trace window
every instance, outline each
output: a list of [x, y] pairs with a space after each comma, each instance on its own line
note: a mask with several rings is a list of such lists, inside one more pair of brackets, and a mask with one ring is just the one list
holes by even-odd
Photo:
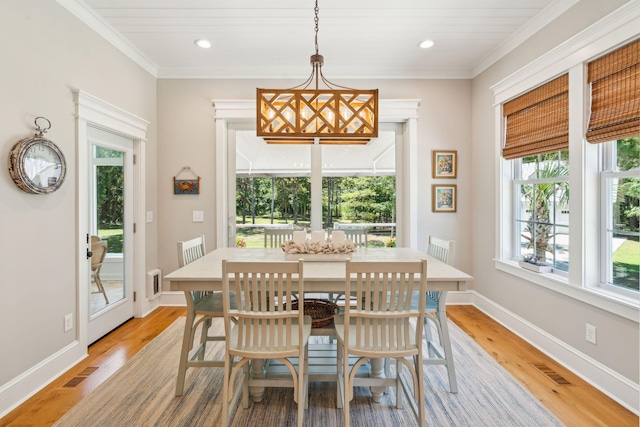
[[[618, 32], [620, 25], [614, 25], [605, 37], [602, 28], [579, 35], [573, 43], [540, 58], [494, 86], [495, 104], [495, 127], [502, 158], [498, 170], [496, 268], [535, 284], [634, 321], [638, 319], [640, 268], [640, 44], [636, 27], [629, 26], [627, 32]], [[552, 274], [530, 273], [517, 262], [525, 257], [536, 257], [553, 267]], [[562, 81], [567, 75], [567, 85]]]
[[506, 126], [503, 158], [511, 160], [513, 167], [512, 183], [513, 187], [512, 212], [510, 216], [513, 220], [513, 257], [551, 265], [556, 270], [567, 272], [569, 267], [569, 216], [568, 211], [569, 189], [568, 120], [568, 73], [559, 77], [504, 104], [503, 111]]
[[537, 261], [551, 265], [555, 269], [567, 272], [569, 265], [569, 216], [568, 211], [569, 189], [569, 173], [568, 150], [531, 156], [513, 161], [516, 165], [514, 171], [516, 175], [513, 181], [515, 188], [515, 225], [516, 247], [514, 252], [517, 258], [534, 257]]
[[640, 230], [639, 226], [640, 214], [640, 135], [606, 143], [603, 149], [603, 171], [601, 175], [602, 197], [602, 239], [604, 243], [601, 247], [602, 272], [601, 283], [603, 288], [631, 295], [639, 291], [640, 269]]

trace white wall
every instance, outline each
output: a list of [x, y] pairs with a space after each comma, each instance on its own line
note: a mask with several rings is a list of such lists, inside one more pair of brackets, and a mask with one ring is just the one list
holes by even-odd
[[[494, 104], [492, 86], [600, 19], [626, 2], [620, 1], [582, 0], [560, 17], [473, 80], [472, 170], [473, 250], [473, 275], [475, 279], [475, 290], [489, 301], [487, 307], [497, 304], [493, 314], [513, 328], [517, 324], [524, 325], [540, 337], [541, 341], [554, 341], [556, 349], [574, 354], [576, 363], [568, 368], [580, 371], [579, 363], [598, 369], [622, 383], [627, 382], [637, 395], [639, 375], [639, 340], [638, 323], [568, 297], [495, 269], [493, 260], [497, 234], [496, 223], [496, 180], [495, 171], [497, 167]], [[585, 341], [585, 322], [598, 326], [598, 345], [593, 345]]]
[[[169, 272], [177, 268], [176, 241], [205, 233], [208, 251], [215, 249], [215, 141], [214, 110], [211, 103], [212, 99], [255, 99], [255, 87], [293, 87], [300, 81], [252, 80], [208, 80], [204, 79], [186, 80], [160, 79], [158, 83], [158, 117], [159, 217], [159, 261], [163, 271]], [[471, 155], [471, 82], [467, 80], [393, 80], [371, 81], [336, 81], [336, 83], [359, 88], [379, 88], [380, 99], [420, 99], [418, 130], [420, 166], [418, 170], [418, 209], [420, 213], [417, 230], [419, 247], [425, 250], [427, 234], [432, 234], [457, 241], [456, 266], [467, 272], [471, 272]], [[458, 178], [454, 180], [432, 180], [431, 175], [431, 149], [458, 150]], [[431, 183], [455, 183], [458, 187], [458, 213], [431, 213]], [[201, 178], [201, 193], [197, 195], [172, 195], [172, 177], [184, 166], [190, 166]], [[192, 210], [204, 210], [204, 223], [192, 223]]]
[[[78, 306], [89, 302], [78, 301], [76, 271], [79, 262], [86, 262], [83, 256], [77, 256], [76, 157], [76, 134], [73, 90], [79, 89], [151, 122], [147, 135], [147, 181], [150, 185], [146, 202], [149, 210], [155, 210], [156, 151], [155, 138], [156, 82], [154, 78], [101, 38], [54, 1], [28, 0], [5, 0], [0, 3], [0, 57], [2, 64], [0, 75], [0, 156], [5, 166], [0, 176], [0, 226], [2, 242], [0, 248], [0, 415], [18, 401], [86, 352], [77, 345], [77, 327], [68, 333], [63, 332], [63, 316], [72, 312], [76, 319]], [[66, 181], [57, 192], [47, 195], [31, 195], [19, 190], [8, 174], [6, 162], [10, 150], [18, 140], [33, 135], [35, 116], [44, 116], [52, 122], [52, 128], [45, 136], [57, 143], [65, 155], [68, 169]], [[156, 223], [147, 226], [147, 236], [152, 245], [147, 251], [146, 270], [156, 266]]]

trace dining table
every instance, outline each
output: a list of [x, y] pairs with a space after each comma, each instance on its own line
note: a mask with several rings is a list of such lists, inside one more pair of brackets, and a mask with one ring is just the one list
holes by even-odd
[[[216, 249], [202, 257], [164, 276], [172, 291], [222, 291], [222, 260], [235, 261], [256, 261], [275, 262], [303, 258], [304, 294], [341, 294], [345, 291], [346, 269], [345, 260], [397, 262], [427, 260], [427, 288], [431, 291], [465, 291], [468, 282], [472, 281], [473, 277], [417, 249], [400, 247], [392, 248], [358, 248], [355, 252], [347, 254], [285, 254], [281, 248], [223, 248]], [[384, 378], [385, 374], [383, 361], [371, 360], [371, 378]], [[251, 391], [253, 401], [261, 401], [264, 387], [253, 387]], [[385, 387], [371, 387], [374, 401], [379, 401]], [[319, 374], [316, 379], [309, 371], [309, 381], [325, 381], [328, 376]], [[252, 374], [261, 375], [262, 367], [259, 363], [252, 367]], [[337, 378], [335, 373], [328, 378]], [[420, 283], [415, 282], [416, 290]]]

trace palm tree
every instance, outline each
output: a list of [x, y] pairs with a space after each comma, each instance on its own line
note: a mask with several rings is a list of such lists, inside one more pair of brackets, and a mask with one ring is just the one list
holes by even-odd
[[[567, 206], [569, 199], [569, 187], [567, 182], [545, 182], [532, 185], [521, 185], [521, 195], [525, 201], [531, 214], [525, 229], [527, 233], [522, 236], [529, 241], [528, 248], [533, 248], [537, 261], [545, 261], [547, 252], [553, 253], [553, 248], [549, 243], [554, 235], [553, 224], [551, 220], [551, 214], [553, 206]], [[538, 173], [538, 179], [553, 178], [568, 175], [568, 163], [558, 160], [558, 152], [545, 154], [540, 156], [539, 163], [542, 166]]]

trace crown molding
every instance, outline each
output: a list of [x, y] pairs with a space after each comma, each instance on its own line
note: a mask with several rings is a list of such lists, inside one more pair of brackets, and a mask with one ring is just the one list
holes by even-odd
[[158, 77], [158, 66], [149, 59], [135, 47], [120, 33], [114, 30], [103, 18], [98, 15], [82, 0], [57, 0], [57, 2], [93, 30], [154, 77]]
[[554, 77], [560, 75], [579, 63], [587, 62], [630, 41], [637, 39], [640, 34], [640, 1], [630, 1], [592, 25], [497, 83], [490, 88], [494, 93], [496, 105], [501, 103]]
[[508, 54], [532, 36], [580, 1], [581, 0], [558, 0], [549, 4], [522, 27], [498, 46], [495, 50], [490, 53], [473, 66], [470, 73], [472, 78], [476, 77], [485, 70]]

